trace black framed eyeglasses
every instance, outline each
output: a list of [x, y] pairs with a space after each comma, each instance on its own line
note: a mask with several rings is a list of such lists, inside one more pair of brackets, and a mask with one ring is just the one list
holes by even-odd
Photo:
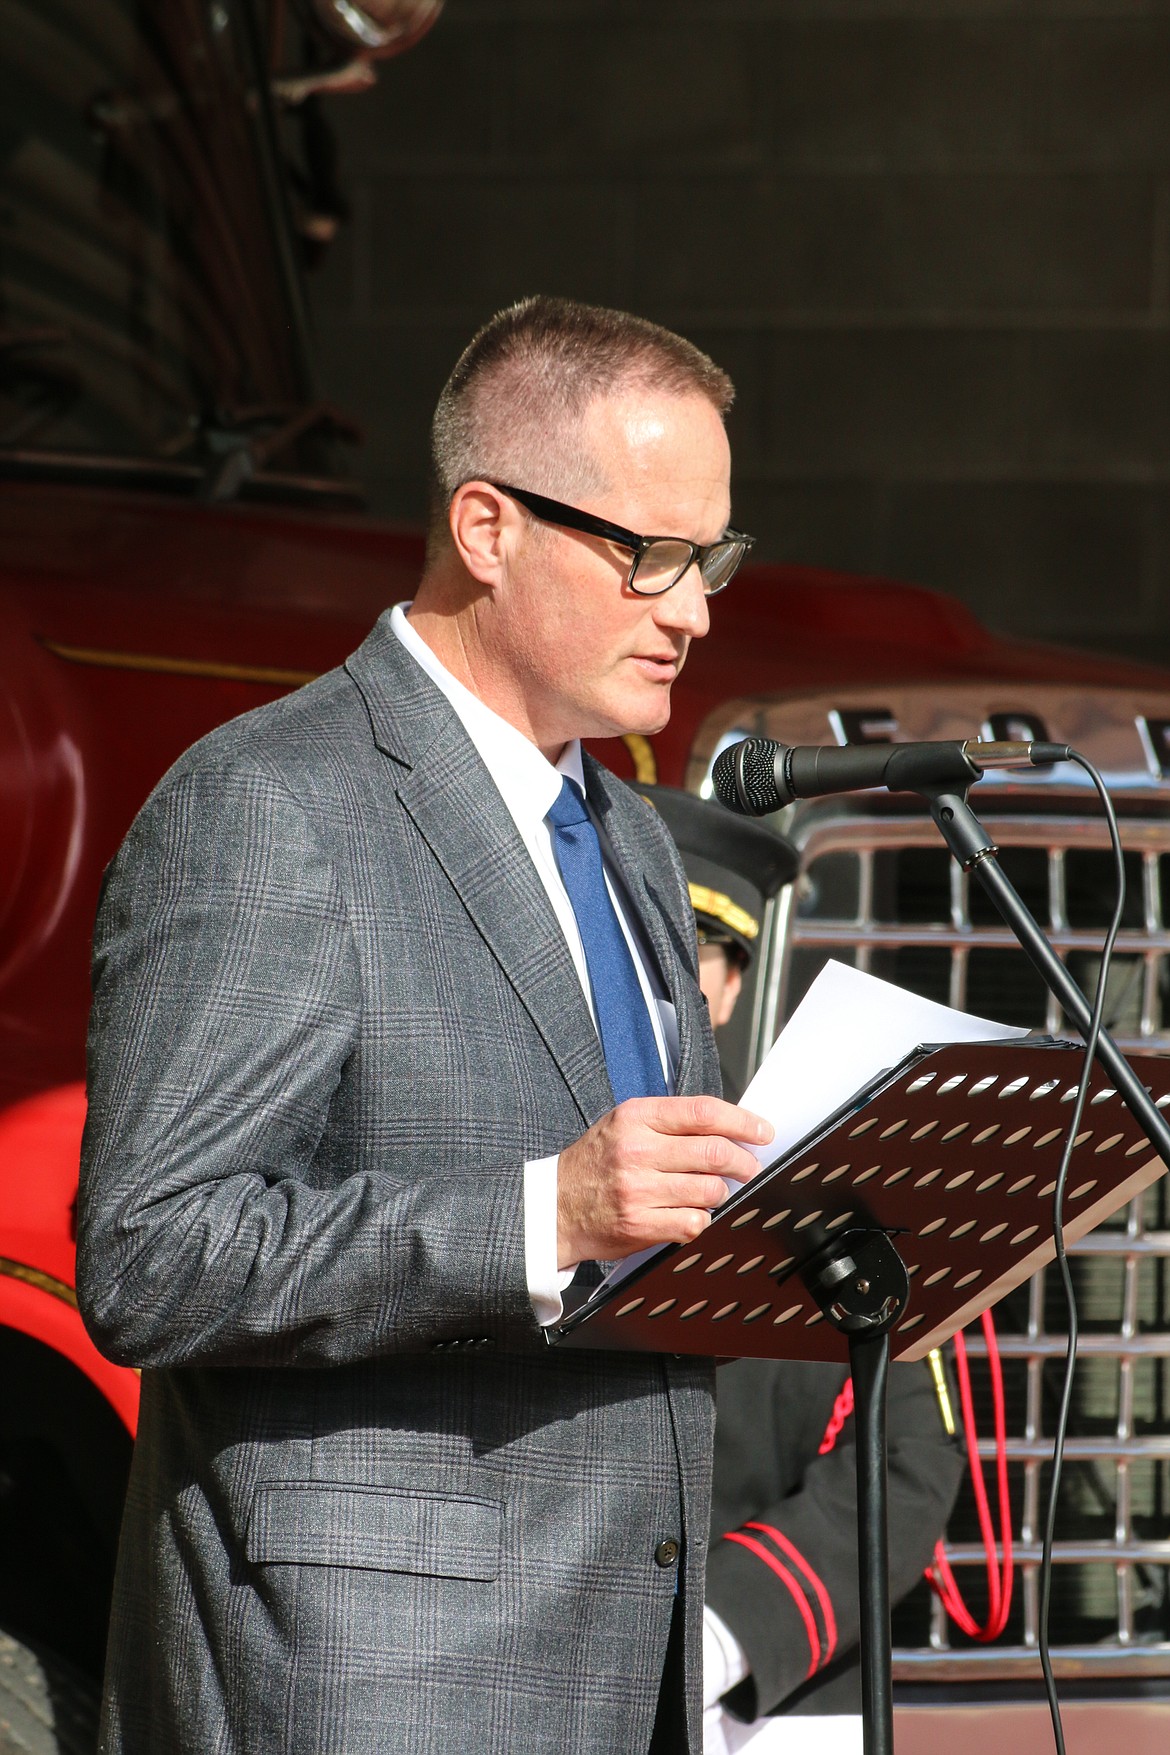
[[705, 595], [712, 596], [726, 587], [754, 542], [754, 537], [729, 527], [718, 541], [704, 546], [681, 537], [639, 534], [551, 498], [499, 482], [489, 483], [510, 496], [541, 521], [594, 535], [632, 552], [635, 557], [626, 583], [633, 593], [649, 597], [663, 594], [675, 586], [693, 564], [698, 565]]

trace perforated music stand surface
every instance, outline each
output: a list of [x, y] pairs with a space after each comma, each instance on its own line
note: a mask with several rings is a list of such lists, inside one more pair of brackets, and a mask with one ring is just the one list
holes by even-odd
[[[1085, 1063], [1081, 1045], [1016, 1039], [919, 1049], [843, 1111], [728, 1200], [696, 1244], [667, 1246], [615, 1286], [602, 1288], [549, 1335], [552, 1345], [704, 1355], [844, 1361], [849, 1346], [805, 1288], [799, 1269], [835, 1238], [861, 1228], [888, 1231], [910, 1275], [911, 1300], [889, 1335], [892, 1359], [919, 1359], [1053, 1258], [1052, 1197], [1072, 1105]], [[1065, 1195], [1065, 1243], [1074, 1242], [1162, 1174], [1166, 1168], [1119, 1096], [1095, 1067]], [[1170, 1059], [1140, 1052], [1129, 1056], [1160, 1108], [1170, 1103]]]

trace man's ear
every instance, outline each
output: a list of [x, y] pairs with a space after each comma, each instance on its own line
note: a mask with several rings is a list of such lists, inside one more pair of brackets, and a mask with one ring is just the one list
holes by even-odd
[[510, 549], [519, 530], [520, 512], [511, 500], [488, 483], [473, 480], [462, 485], [453, 495], [448, 512], [448, 519], [453, 545], [466, 571], [482, 585], [493, 587], [498, 584]]

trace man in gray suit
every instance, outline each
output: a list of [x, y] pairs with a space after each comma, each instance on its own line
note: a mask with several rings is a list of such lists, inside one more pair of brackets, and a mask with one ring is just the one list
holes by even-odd
[[546, 1342], [568, 1284], [634, 1248], [695, 1237], [768, 1125], [721, 1100], [684, 875], [655, 813], [580, 750], [579, 738], [661, 729], [674, 678], [750, 540], [728, 529], [727, 378], [682, 339], [625, 315], [539, 298], [500, 314], [471, 342], [440, 399], [435, 422], [436, 517], [414, 605], [387, 612], [344, 668], [207, 736], [175, 765], [144, 807], [107, 875], [95, 938], [89, 1106], [79, 1217], [78, 1296], [91, 1333], [110, 1358], [143, 1367], [142, 1408], [115, 1592], [101, 1747], [122, 1755], [509, 1751], [619, 1755], [699, 1750], [700, 1639], [712, 1417], [712, 1373], [701, 1360], [557, 1351]]

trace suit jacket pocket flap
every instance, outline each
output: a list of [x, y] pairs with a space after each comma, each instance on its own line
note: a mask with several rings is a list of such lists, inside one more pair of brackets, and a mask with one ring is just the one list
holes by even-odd
[[251, 1563], [332, 1566], [488, 1581], [498, 1576], [502, 1538], [502, 1508], [499, 1502], [477, 1498], [323, 1482], [262, 1482], [255, 1488], [247, 1526], [246, 1553]]

